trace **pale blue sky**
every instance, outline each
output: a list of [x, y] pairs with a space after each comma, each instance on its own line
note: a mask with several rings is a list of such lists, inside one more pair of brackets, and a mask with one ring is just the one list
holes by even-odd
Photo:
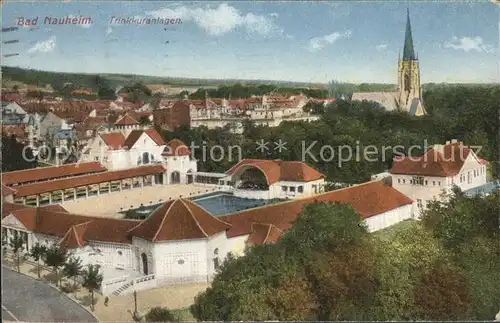
[[[40, 69], [70, 72], [124, 73], [174, 77], [264, 79], [316, 82], [327, 82], [333, 79], [352, 82], [376, 82], [395, 83], [398, 53], [402, 51], [407, 7], [410, 11], [415, 50], [420, 58], [422, 82], [497, 82], [499, 78], [499, 6], [489, 2], [309, 2], [159, 2], [147, 1], [125, 2], [71, 2], [65, 3], [3, 3], [3, 28], [15, 25], [17, 17], [33, 18], [39, 16], [37, 29], [21, 28], [17, 32], [4, 33], [3, 40], [19, 39], [21, 43], [4, 45], [3, 54], [19, 52], [21, 56], [5, 58], [2, 64]], [[153, 25], [110, 25], [111, 16], [128, 17], [161, 17], [180, 18], [183, 23], [175, 26]], [[46, 16], [63, 17], [68, 15], [92, 17], [91, 26], [46, 25], [42, 22]]]

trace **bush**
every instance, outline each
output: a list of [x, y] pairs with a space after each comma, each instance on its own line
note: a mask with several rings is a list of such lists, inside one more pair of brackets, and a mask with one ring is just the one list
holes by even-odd
[[174, 321], [176, 320], [173, 314], [166, 308], [158, 307], [154, 307], [146, 314], [145, 318], [147, 322], [163, 322]]

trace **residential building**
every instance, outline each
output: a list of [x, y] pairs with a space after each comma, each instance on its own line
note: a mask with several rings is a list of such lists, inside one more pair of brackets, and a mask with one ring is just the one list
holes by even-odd
[[394, 165], [389, 171], [391, 174], [393, 187], [407, 196], [414, 201], [415, 216], [418, 217], [431, 201], [435, 199], [440, 199], [440, 195], [444, 193], [450, 193], [453, 187], [456, 186], [464, 191], [486, 184], [487, 180], [486, 161], [477, 156], [471, 148], [456, 140], [447, 141], [445, 145], [435, 145], [430, 148], [420, 157], [402, 157], [394, 159]]

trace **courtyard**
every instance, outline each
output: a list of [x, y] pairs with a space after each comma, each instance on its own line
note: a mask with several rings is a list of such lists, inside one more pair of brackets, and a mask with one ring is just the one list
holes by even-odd
[[105, 217], [124, 218], [123, 212], [132, 209], [138, 208], [142, 206], [154, 205], [176, 198], [187, 198], [216, 191], [216, 187], [193, 184], [175, 184], [173, 185], [159, 185], [144, 187], [139, 190], [127, 190], [119, 192], [114, 192], [100, 196], [96, 196], [86, 199], [81, 199], [65, 202], [61, 205], [69, 212], [84, 215]]

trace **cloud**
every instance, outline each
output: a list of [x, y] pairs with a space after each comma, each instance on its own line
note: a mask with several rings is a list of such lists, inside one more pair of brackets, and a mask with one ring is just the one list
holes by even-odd
[[48, 39], [49, 40], [44, 41], [40, 41], [38, 42], [32, 47], [28, 50], [29, 53], [40, 52], [46, 53], [50, 52], [54, 50], [56, 46], [56, 38], [57, 37], [53, 36]]
[[156, 11], [146, 12], [147, 15], [156, 18], [178, 18], [185, 22], [193, 22], [210, 35], [215, 36], [219, 36], [238, 29], [242, 29], [251, 34], [256, 34], [266, 36], [276, 34], [281, 34], [283, 31], [268, 16], [264, 16], [252, 13], [243, 13], [234, 7], [224, 3], [216, 7], [207, 6], [194, 8], [183, 6], [179, 6], [172, 8], [167, 7]]
[[453, 49], [458, 50], [462, 50], [466, 52], [476, 51], [477, 52], [491, 53], [494, 49], [492, 45], [486, 44], [483, 41], [482, 37], [478, 36], [474, 37], [465, 37], [459, 38], [454, 35], [451, 40], [444, 43], [444, 47]]
[[113, 30], [111, 26], [108, 26], [106, 31], [106, 35], [107, 35], [111, 34]]
[[380, 44], [376, 46], [376, 48], [378, 51], [382, 51], [386, 49], [387, 49], [388, 45], [386, 44]]
[[323, 49], [325, 46], [330, 45], [336, 42], [337, 40], [350, 38], [351, 34], [352, 34], [350, 30], [347, 31], [343, 33], [335, 32], [328, 35], [320, 36], [311, 38], [308, 45], [307, 50], [311, 52], [316, 52]]

